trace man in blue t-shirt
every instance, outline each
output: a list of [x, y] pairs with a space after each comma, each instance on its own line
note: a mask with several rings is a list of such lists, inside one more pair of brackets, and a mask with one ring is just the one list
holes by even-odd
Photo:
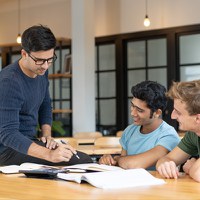
[[[55, 54], [56, 43], [56, 39], [51, 30], [47, 27], [40, 25], [37, 26], [33, 26], [24, 31], [22, 38], [22, 44], [21, 57], [19, 60], [3, 69], [0, 74], [0, 165], [18, 165], [25, 162], [30, 162], [42, 164], [57, 165], [67, 165], [88, 162], [92, 162], [91, 158], [86, 154], [78, 152], [79, 160], [75, 155], [77, 151], [68, 144], [57, 144], [51, 136], [52, 112], [50, 95], [49, 94], [48, 69], [57, 58]], [[39, 140], [37, 138], [36, 127], [39, 122], [42, 134]]]
[[158, 159], [164, 156], [170, 151], [178, 144], [180, 140], [178, 135], [174, 128], [162, 120], [162, 115], [165, 109], [167, 104], [167, 100], [165, 94], [166, 90], [164, 86], [152, 81], [144, 81], [134, 86], [133, 86], [131, 91], [133, 96], [131, 103], [131, 115], [133, 118], [133, 124], [129, 125], [124, 131], [120, 140], [120, 144], [122, 145], [122, 151], [120, 156], [113, 157], [110, 155], [104, 155], [100, 158], [99, 163], [103, 164], [112, 165], [118, 165], [124, 169], [137, 168], [144, 168], [150, 170], [155, 170], [155, 165]]

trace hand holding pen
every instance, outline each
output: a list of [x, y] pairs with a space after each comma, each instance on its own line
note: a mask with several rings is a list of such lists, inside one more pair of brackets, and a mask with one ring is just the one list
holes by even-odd
[[[63, 144], [67, 144], [68, 143], [63, 140], [61, 140], [59, 141]], [[80, 158], [77, 153], [73, 154], [77, 157], [76, 158], [80, 159]]]

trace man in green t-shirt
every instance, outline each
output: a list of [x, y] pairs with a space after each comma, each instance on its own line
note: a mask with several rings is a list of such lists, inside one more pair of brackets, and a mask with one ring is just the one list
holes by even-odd
[[[174, 108], [171, 115], [171, 119], [176, 119], [179, 123], [179, 129], [187, 131], [185, 135], [179, 144], [172, 151], [162, 158], [157, 161], [156, 167], [157, 171], [165, 178], [173, 178], [177, 179], [179, 177], [179, 173], [178, 166], [184, 163], [183, 167], [183, 171], [191, 176], [196, 181], [200, 182], [200, 159], [194, 157], [199, 157], [200, 153], [200, 80], [193, 80], [195, 81], [181, 82], [174, 82], [167, 94], [170, 98], [174, 100]], [[189, 158], [192, 156], [191, 160]]]

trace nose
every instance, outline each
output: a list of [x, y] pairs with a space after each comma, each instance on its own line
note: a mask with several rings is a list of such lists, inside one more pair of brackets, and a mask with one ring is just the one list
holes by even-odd
[[137, 109], [135, 107], [131, 107], [131, 114], [132, 116], [136, 116], [137, 114]]
[[50, 66], [46, 60], [42, 66], [42, 70], [43, 69], [47, 70], [49, 67]]
[[175, 112], [174, 108], [171, 114], [171, 119], [177, 119], [176, 110]]

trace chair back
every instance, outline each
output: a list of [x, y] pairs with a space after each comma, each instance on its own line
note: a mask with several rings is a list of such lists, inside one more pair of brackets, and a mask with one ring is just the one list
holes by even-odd
[[65, 142], [66, 143], [70, 144], [73, 148], [77, 149], [78, 145], [79, 145], [77, 139], [76, 139], [72, 137], [65, 137], [63, 138], [55, 138], [54, 140], [58, 142], [59, 143], [61, 143], [61, 140]]
[[122, 147], [121, 146], [119, 142], [120, 137], [114, 137], [116, 136], [112, 137], [110, 136], [107, 136], [103, 137], [95, 139], [94, 144], [96, 146], [103, 146], [101, 147], [105, 146], [103, 147], [109, 146], [120, 147], [118, 146]]
[[123, 130], [118, 131], [116, 133], [116, 137], [121, 137], [123, 133]]
[[91, 138], [98, 138], [103, 136], [104, 135], [100, 132], [96, 131], [97, 132], [80, 132], [74, 133], [74, 138], [78, 138], [76, 139], [80, 138], [78, 139]]

